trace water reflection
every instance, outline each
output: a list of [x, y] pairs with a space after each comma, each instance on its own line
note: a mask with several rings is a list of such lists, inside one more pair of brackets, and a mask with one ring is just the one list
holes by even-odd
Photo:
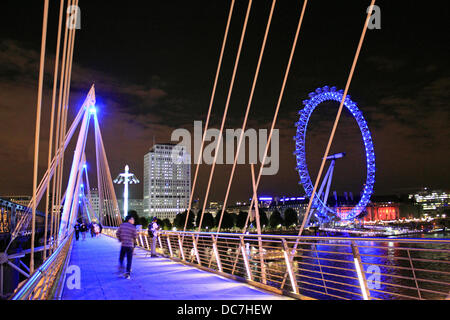
[[[416, 243], [408, 244], [390, 241], [383, 242], [371, 241], [355, 241], [354, 244], [357, 248], [369, 288], [371, 299], [444, 299], [450, 290], [449, 255], [449, 245], [445, 243], [439, 244]], [[308, 296], [320, 299], [362, 299], [362, 284], [359, 280], [355, 267], [355, 257], [352, 251], [351, 242], [343, 240], [334, 241], [322, 241], [303, 243], [299, 246], [293, 266], [301, 292]], [[290, 281], [287, 275], [286, 264], [282, 256], [282, 247], [278, 243], [278, 249], [266, 251], [264, 255], [269, 274], [268, 278], [274, 286], [292, 290]], [[259, 258], [254, 257], [257, 253], [257, 247], [252, 245], [251, 256], [252, 267], [255, 274], [260, 274]]]

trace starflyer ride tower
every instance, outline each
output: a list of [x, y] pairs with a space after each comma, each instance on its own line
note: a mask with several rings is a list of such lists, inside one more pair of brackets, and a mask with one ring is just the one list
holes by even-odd
[[125, 167], [125, 172], [118, 175], [118, 176], [114, 181], [114, 183], [119, 184], [123, 183], [124, 185], [124, 208], [123, 215], [124, 219], [127, 216], [128, 212], [128, 196], [129, 198], [128, 185], [131, 184], [136, 184], [141, 183], [133, 173], [129, 173], [129, 167], [127, 164]]

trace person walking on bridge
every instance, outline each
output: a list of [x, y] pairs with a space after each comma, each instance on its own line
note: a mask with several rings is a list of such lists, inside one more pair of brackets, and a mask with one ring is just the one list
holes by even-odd
[[116, 233], [117, 238], [121, 243], [121, 248], [119, 258], [119, 272], [122, 273], [123, 271], [123, 263], [126, 254], [127, 262], [126, 271], [124, 275], [125, 279], [130, 279], [131, 271], [132, 260], [134, 247], [134, 243], [137, 236], [136, 228], [134, 224], [135, 222], [133, 217], [129, 215], [126, 218], [124, 223], [122, 223]]
[[151, 250], [151, 257], [156, 257], [156, 244], [158, 240], [159, 233], [160, 227], [158, 224], [158, 220], [157, 217], [154, 217], [149, 227], [149, 234], [152, 239]]
[[81, 224], [79, 220], [78, 220], [74, 227], [75, 233], [76, 242], [77, 241], [79, 241], [79, 236], [81, 228]]
[[80, 230], [82, 234], [82, 238], [84, 242], [86, 240], [87, 226], [85, 222], [84, 221], [81, 223]]

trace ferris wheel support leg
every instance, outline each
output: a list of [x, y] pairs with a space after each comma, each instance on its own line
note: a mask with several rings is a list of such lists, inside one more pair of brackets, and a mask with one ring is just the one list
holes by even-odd
[[[320, 200], [320, 199], [326, 184], [327, 186], [326, 193], [323, 199], [323, 205], [326, 205], [326, 202], [328, 197], [329, 189], [331, 185], [332, 175], [333, 177], [334, 165], [335, 161], [333, 160], [331, 163], [329, 168], [323, 180], [320, 188], [315, 197]], [[309, 214], [307, 218], [305, 226], [308, 226], [310, 221], [311, 216], [313, 215], [316, 210], [312, 209]], [[320, 207], [319, 206], [318, 211], [320, 211], [324, 208]]]
[[333, 160], [330, 165], [329, 171], [329, 175], [326, 189], [324, 197], [324, 203], [326, 204], [328, 199], [329, 193], [331, 186], [331, 184], [333, 176], [335, 165], [335, 160]]
[[[319, 190], [316, 194], [316, 198], [320, 199], [321, 195], [322, 197], [323, 190], [328, 182], [330, 178], [330, 173], [332, 177], [334, 166], [330, 165], [324, 178], [322, 182], [321, 186]], [[323, 204], [326, 205], [326, 197], [324, 197], [323, 200]]]

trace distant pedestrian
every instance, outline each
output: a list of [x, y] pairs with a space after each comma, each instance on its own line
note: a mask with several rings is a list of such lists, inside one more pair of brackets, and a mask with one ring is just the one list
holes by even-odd
[[76, 242], [77, 241], [79, 241], [79, 237], [81, 226], [80, 222], [77, 222], [77, 225], [76, 223], [74, 227], [75, 233]]
[[82, 238], [84, 242], [86, 239], [87, 226], [86, 223], [82, 222], [80, 226], [80, 230], [82, 234]]
[[133, 253], [134, 247], [134, 243], [137, 236], [136, 228], [134, 224], [135, 222], [133, 216], [127, 216], [124, 223], [122, 223], [116, 233], [117, 238], [121, 243], [121, 247], [119, 259], [119, 272], [122, 273], [123, 271], [123, 262], [126, 254], [127, 262], [126, 271], [124, 275], [125, 279], [130, 279], [132, 260]]
[[151, 252], [151, 257], [156, 257], [156, 243], [158, 240], [158, 238], [160, 227], [157, 222], [157, 218], [155, 217], [154, 217], [149, 227], [150, 235], [151, 239], [152, 237]]
[[95, 236], [95, 222], [91, 222], [89, 225], [89, 229], [91, 237], [92, 238], [96, 237]]
[[96, 222], [94, 225], [94, 231], [95, 237], [98, 237], [100, 232], [100, 228], [98, 224]]

